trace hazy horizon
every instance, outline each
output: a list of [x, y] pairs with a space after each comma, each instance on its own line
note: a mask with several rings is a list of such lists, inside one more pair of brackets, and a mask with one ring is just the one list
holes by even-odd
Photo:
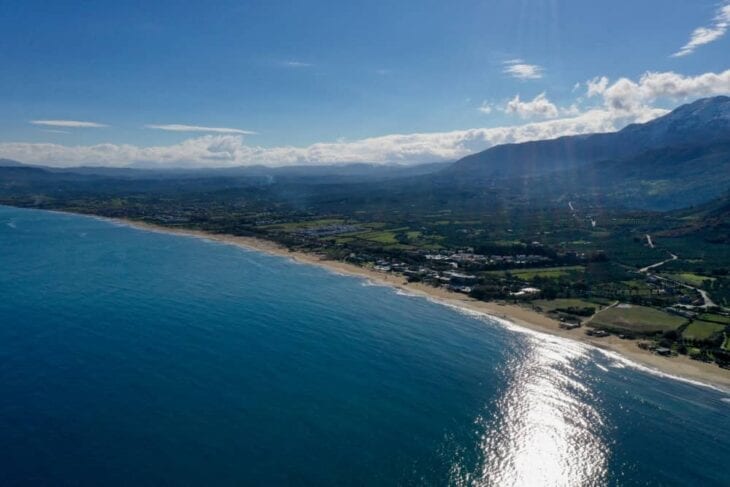
[[0, 157], [50, 166], [169, 167], [205, 168], [256, 165], [316, 165], [359, 162], [413, 164], [448, 161], [503, 143], [553, 138], [564, 135], [615, 131], [630, 123], [648, 121], [681, 104], [703, 97], [730, 93], [730, 70], [726, 60], [730, 2], [677, 2], [668, 10], [663, 2], [617, 2], [610, 10], [576, 1], [540, 2], [462, 2], [457, 9], [437, 2], [369, 3], [367, 9], [321, 1], [300, 5], [222, 2], [213, 9], [160, 2], [142, 11], [104, 1], [83, 7], [48, 7], [31, 0], [7, 9], [0, 25], [17, 48], [0, 53], [6, 75], [0, 82], [0, 99], [5, 107], [0, 117]]

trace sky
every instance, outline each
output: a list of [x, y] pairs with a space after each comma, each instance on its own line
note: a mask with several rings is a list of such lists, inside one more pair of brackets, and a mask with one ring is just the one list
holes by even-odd
[[217, 167], [260, 164], [277, 165], [361, 162], [409, 164], [453, 160], [498, 144], [617, 129], [629, 123], [648, 121], [685, 102], [730, 92], [730, 0], [615, 0], [607, 3], [581, 0], [345, 0], [132, 1], [82, 0], [71, 1], [5, 0], [0, 8], [0, 157], [55, 166]]

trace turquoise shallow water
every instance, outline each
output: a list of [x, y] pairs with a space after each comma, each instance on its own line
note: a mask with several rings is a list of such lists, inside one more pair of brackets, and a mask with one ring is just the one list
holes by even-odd
[[0, 207], [0, 484], [5, 485], [599, 485], [730, 485], [730, 394], [650, 374], [577, 343], [508, 328], [495, 322], [314, 267], [209, 241], [137, 230], [86, 217]]

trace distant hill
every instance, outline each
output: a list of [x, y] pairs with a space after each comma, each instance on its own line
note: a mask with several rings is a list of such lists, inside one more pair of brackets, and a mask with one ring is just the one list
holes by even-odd
[[319, 185], [330, 188], [345, 187], [354, 184], [364, 184], [374, 189], [380, 188], [387, 181], [405, 181], [439, 171], [451, 163], [437, 163], [412, 166], [373, 164], [352, 164], [312, 166], [291, 166], [275, 168], [260, 166], [247, 166], [213, 169], [149, 169], [90, 167], [56, 168], [44, 166], [27, 165], [11, 161], [5, 165], [0, 164], [0, 194], [27, 194], [38, 193], [60, 195], [106, 193], [123, 194], [133, 192], [157, 192], [162, 193], [220, 191], [276, 187], [286, 188], [284, 197], [289, 199], [305, 194], [317, 193]]
[[17, 161], [8, 159], [4, 159], [0, 158], [0, 167], [18, 167], [23, 166], [25, 165]]
[[445, 177], [475, 182], [498, 178], [537, 176], [552, 172], [580, 167], [594, 162], [635, 158], [641, 154], [651, 150], [675, 146], [710, 145], [730, 141], [730, 97], [719, 96], [700, 100], [681, 106], [664, 116], [643, 124], [632, 124], [617, 132], [563, 137], [555, 139], [497, 146], [461, 159], [440, 174]]
[[348, 181], [354, 179], [360, 180], [381, 179], [389, 179], [424, 175], [435, 173], [453, 164], [452, 162], [429, 163], [414, 165], [359, 163], [355, 163], [324, 165], [302, 165], [275, 167], [259, 166], [243, 166], [231, 168], [225, 168], [206, 170], [198, 170], [198, 174], [212, 175], [219, 177], [252, 176], [265, 177], [278, 180], [282, 179], [286, 180], [315, 179], [321, 182], [323, 178], [329, 181], [338, 180]]
[[416, 165], [357, 163], [322, 165], [301, 165], [274, 167], [261, 165], [247, 166], [238, 166], [227, 168], [198, 168], [192, 169], [170, 168], [163, 169], [157, 168], [84, 166], [61, 168], [45, 165], [27, 164], [7, 159], [0, 159], [0, 168], [19, 167], [41, 169], [49, 173], [85, 176], [95, 176], [112, 179], [130, 180], [147, 179], [193, 179], [216, 178], [251, 178], [284, 179], [320, 178], [337, 179], [386, 179], [429, 174], [439, 171], [452, 164], [452, 162], [429, 163]]
[[702, 204], [727, 192], [730, 187], [730, 142], [704, 145], [675, 146], [649, 150], [621, 160], [592, 162], [581, 166], [529, 179], [529, 184], [525, 183], [525, 178], [505, 181], [504, 184], [516, 183], [521, 186], [529, 186], [533, 192], [549, 195], [556, 199], [560, 194], [575, 198], [587, 198], [613, 205], [661, 210], [667, 210]]
[[677, 219], [686, 222], [682, 226], [656, 234], [657, 236], [674, 237], [693, 235], [701, 237], [708, 242], [730, 244], [730, 191], [724, 195], [702, 205], [675, 212]]

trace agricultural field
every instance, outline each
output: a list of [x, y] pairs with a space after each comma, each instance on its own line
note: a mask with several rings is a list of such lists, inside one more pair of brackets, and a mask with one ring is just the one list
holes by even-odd
[[708, 313], [704, 313], [698, 317], [699, 320], [729, 325], [730, 325], [730, 317], [716, 314]]
[[713, 282], [715, 278], [688, 272], [678, 273], [666, 274], [666, 277], [697, 287], [701, 287], [705, 281]]
[[692, 321], [682, 333], [683, 339], [698, 341], [707, 341], [715, 335], [723, 332], [726, 326], [720, 324], [701, 321]]
[[584, 266], [567, 266], [563, 267], [537, 268], [518, 269], [507, 271], [493, 271], [489, 273], [493, 275], [503, 276], [508, 272], [513, 276], [520, 279], [528, 281], [537, 278], [535, 277], [554, 279], [562, 277], [574, 273], [582, 273], [586, 270]]
[[623, 304], [618, 306], [606, 309], [596, 314], [590, 322], [590, 325], [595, 327], [618, 331], [627, 331], [640, 334], [654, 334], [674, 330], [688, 322], [685, 318], [674, 315], [652, 308], [641, 306]]
[[376, 243], [388, 246], [389, 245], [394, 245], [398, 244], [398, 240], [396, 238], [396, 231], [381, 231], [358, 234], [356, 238], [363, 240], [367, 240]]
[[292, 232], [319, 227], [331, 225], [345, 224], [345, 219], [329, 218], [325, 219], [309, 220], [293, 222], [281, 223], [261, 226], [260, 228], [267, 230], [275, 230], [287, 232]]
[[589, 301], [578, 299], [556, 299], [552, 300], [537, 300], [533, 302], [533, 305], [539, 308], [544, 312], [555, 312], [559, 310], [590, 308], [594, 308], [597, 310], [601, 308], [601, 306], [595, 303]]

